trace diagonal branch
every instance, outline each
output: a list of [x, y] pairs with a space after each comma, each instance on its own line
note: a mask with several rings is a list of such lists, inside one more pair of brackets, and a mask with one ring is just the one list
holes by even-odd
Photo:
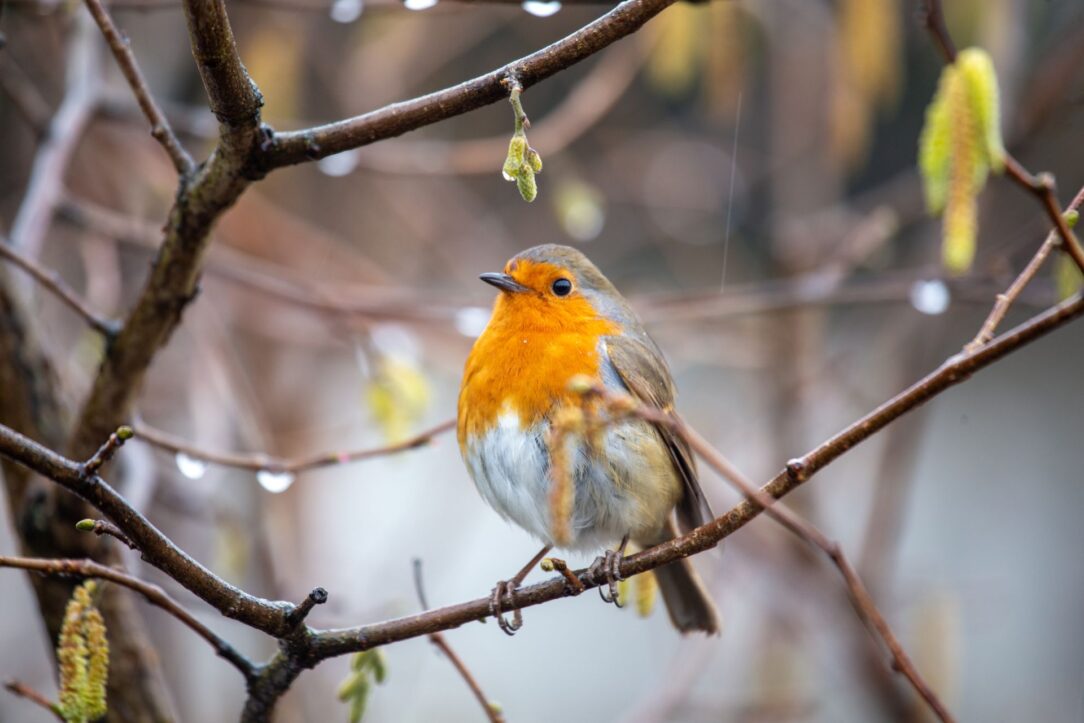
[[99, 332], [108, 339], [115, 335], [119, 326], [116, 320], [104, 317], [93, 310], [68, 286], [56, 271], [46, 269], [17, 251], [1, 237], [0, 239], [0, 257], [8, 261], [29, 275], [54, 295], [63, 303], [84, 319], [89, 326]]
[[86, 0], [87, 7], [105, 38], [142, 111], [151, 125], [151, 134], [165, 149], [178, 173], [184, 176], [194, 168], [194, 162], [175, 135], [167, 119], [153, 98], [126, 37], [122, 35], [103, 6], [100, 0]]
[[276, 637], [289, 633], [287, 617], [293, 606], [285, 602], [274, 602], [253, 596], [225, 582], [178, 547], [136, 510], [101, 477], [87, 473], [84, 465], [64, 457], [5, 426], [0, 425], [0, 454], [48, 478], [87, 501], [107, 516], [132, 542], [141, 552], [143, 559], [158, 568], [226, 616]]
[[577, 63], [637, 30], [677, 0], [628, 0], [581, 29], [543, 49], [488, 73], [450, 88], [389, 106], [352, 118], [303, 130], [275, 133], [266, 152], [264, 162], [269, 169], [321, 158], [388, 138], [477, 109], [504, 99], [509, 93], [503, 82], [513, 76], [523, 88], [527, 88]]
[[256, 676], [256, 666], [230, 644], [193, 616], [159, 587], [116, 569], [88, 559], [46, 559], [0, 556], [0, 567], [16, 568], [56, 576], [73, 576], [106, 580], [130, 589], [140, 594], [150, 603], [162, 609], [179, 620], [212, 645], [218, 655], [224, 658], [240, 671], [247, 681]]

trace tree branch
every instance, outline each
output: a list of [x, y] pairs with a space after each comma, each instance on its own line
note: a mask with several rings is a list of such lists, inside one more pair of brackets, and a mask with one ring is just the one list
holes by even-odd
[[99, 314], [91, 309], [64, 281], [56, 271], [47, 270], [29, 258], [19, 253], [4, 239], [0, 237], [0, 257], [8, 261], [26, 273], [53, 294], [63, 303], [84, 319], [89, 326], [100, 333], [108, 339], [115, 335], [119, 327], [119, 322]]
[[218, 654], [240, 671], [247, 681], [253, 680], [257, 672], [256, 666], [230, 644], [207, 627], [181, 606], [158, 586], [144, 581], [114, 568], [106, 566], [89, 559], [42, 559], [19, 557], [0, 556], [0, 567], [16, 568], [56, 576], [76, 576], [82, 578], [95, 578], [109, 581], [137, 592], [150, 603], [162, 609], [179, 620], [208, 642]]
[[303, 130], [275, 133], [269, 143], [263, 162], [270, 169], [321, 158], [388, 138], [480, 108], [506, 98], [509, 90], [502, 83], [513, 75], [523, 88], [528, 88], [584, 59], [637, 30], [676, 0], [628, 0], [581, 29], [547, 47], [486, 74], [447, 89], [395, 104], [352, 118]]
[[286, 617], [294, 607], [288, 602], [274, 602], [253, 596], [225, 582], [178, 547], [155, 527], [99, 476], [87, 473], [83, 465], [66, 458], [5, 426], [0, 425], [0, 454], [48, 478], [87, 501], [106, 515], [139, 549], [144, 560], [158, 568], [227, 617], [235, 619], [275, 637], [283, 637], [291, 631]]
[[150, 445], [174, 453], [182, 453], [205, 462], [230, 467], [254, 471], [288, 472], [294, 474], [318, 468], [351, 463], [402, 452], [428, 445], [436, 437], [455, 428], [455, 420], [449, 420], [403, 441], [379, 447], [337, 452], [327, 452], [294, 459], [284, 459], [261, 454], [219, 453], [193, 446], [178, 438], [139, 422], [132, 424], [136, 437]]
[[180, 175], [188, 174], [194, 168], [194, 162], [175, 135], [167, 119], [153, 98], [138, 64], [127, 40], [116, 27], [100, 0], [85, 0], [88, 9], [105, 38], [142, 111], [151, 125], [151, 134], [163, 147]]

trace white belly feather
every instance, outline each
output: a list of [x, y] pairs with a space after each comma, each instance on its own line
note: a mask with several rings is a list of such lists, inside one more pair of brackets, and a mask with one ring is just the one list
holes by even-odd
[[[609, 465], [593, 461], [580, 448], [570, 456], [575, 490], [569, 549], [593, 551], [615, 543], [628, 533], [635, 539], [652, 539], [664, 522], [680, 493], [676, 475], [653, 429], [639, 420], [612, 426], [604, 433], [603, 448]], [[481, 495], [501, 515], [517, 524], [545, 543], [551, 543], [549, 490], [551, 482], [545, 423], [539, 423], [528, 429], [521, 429], [517, 414], [506, 412], [482, 439], [472, 444], [468, 454], [472, 476]], [[664, 470], [665, 480], [653, 479], [650, 469]]]

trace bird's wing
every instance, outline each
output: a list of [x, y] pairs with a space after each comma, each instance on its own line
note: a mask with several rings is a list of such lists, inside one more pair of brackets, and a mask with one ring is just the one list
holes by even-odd
[[[605, 337], [606, 353], [619, 378], [630, 394], [644, 404], [666, 411], [672, 411], [675, 395], [671, 376], [665, 361], [653, 343], [646, 343], [628, 335]], [[699, 484], [694, 457], [687, 443], [670, 428], [664, 425], [654, 424], [656, 430], [666, 445], [673, 463], [683, 479], [684, 495], [677, 508], [678, 520], [683, 530], [687, 531], [714, 517]]]

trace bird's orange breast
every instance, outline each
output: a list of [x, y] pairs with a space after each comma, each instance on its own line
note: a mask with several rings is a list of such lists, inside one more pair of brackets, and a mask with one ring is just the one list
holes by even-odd
[[620, 333], [621, 325], [598, 316], [591, 304], [584, 298], [550, 299], [531, 294], [500, 294], [491, 321], [477, 341], [467, 360], [459, 399], [458, 437], [461, 448], [468, 440], [488, 431], [503, 413], [517, 414], [521, 430], [532, 426], [558, 405], [572, 400], [572, 394], [568, 389], [569, 381], [577, 374], [597, 378], [600, 370], [599, 341], [601, 337]]

